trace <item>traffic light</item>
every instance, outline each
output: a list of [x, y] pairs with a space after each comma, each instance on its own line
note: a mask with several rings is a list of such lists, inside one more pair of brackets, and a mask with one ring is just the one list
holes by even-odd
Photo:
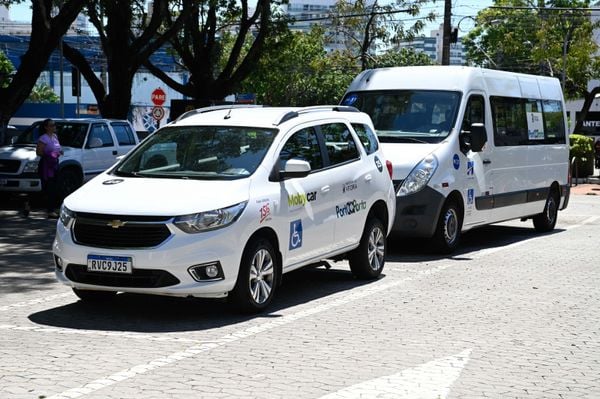
[[453, 28], [450, 34], [450, 43], [457, 43], [458, 39], [458, 28]]
[[81, 76], [79, 71], [76, 67], [72, 66], [71, 71], [72, 80], [71, 84], [72, 90], [72, 96], [77, 97], [81, 96]]

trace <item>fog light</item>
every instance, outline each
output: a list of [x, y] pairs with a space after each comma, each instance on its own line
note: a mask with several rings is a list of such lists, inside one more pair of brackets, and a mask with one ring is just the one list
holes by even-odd
[[64, 263], [62, 259], [63, 258], [57, 257], [59, 256], [54, 255], [55, 266], [59, 271], [63, 271], [62, 270], [64, 266]]
[[212, 262], [209, 263], [191, 266], [188, 270], [191, 276], [197, 281], [209, 281], [220, 280], [224, 278], [223, 272], [221, 266], [219, 262]]

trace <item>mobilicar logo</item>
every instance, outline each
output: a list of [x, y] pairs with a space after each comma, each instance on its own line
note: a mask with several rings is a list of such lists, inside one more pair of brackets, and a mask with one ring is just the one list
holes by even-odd
[[293, 207], [300, 206], [304, 206], [307, 202], [311, 202], [316, 200], [317, 196], [317, 192], [315, 190], [314, 192], [304, 193], [300, 193], [289, 195], [288, 196], [288, 206]]
[[336, 206], [336, 214], [338, 218], [344, 217], [358, 212], [366, 209], [366, 201], [359, 201], [353, 200], [346, 203], [340, 206]]

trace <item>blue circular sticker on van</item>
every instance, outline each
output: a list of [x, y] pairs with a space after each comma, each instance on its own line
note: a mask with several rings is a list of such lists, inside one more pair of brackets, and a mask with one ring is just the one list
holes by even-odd
[[349, 106], [354, 104], [358, 98], [359, 97], [355, 94], [351, 94], [342, 101], [342, 105], [346, 105]]
[[453, 165], [456, 170], [458, 170], [460, 167], [460, 159], [458, 155], [459, 154], [454, 154], [453, 159]]

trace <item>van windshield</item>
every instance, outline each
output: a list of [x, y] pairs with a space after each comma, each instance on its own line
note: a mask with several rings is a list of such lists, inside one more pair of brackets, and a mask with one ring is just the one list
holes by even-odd
[[381, 142], [393, 142], [436, 143], [441, 141], [449, 135], [455, 120], [461, 96], [460, 92], [424, 90], [391, 90], [386, 91], [351, 92], [347, 94], [342, 101], [342, 105], [353, 106], [370, 115], [379, 138]]
[[186, 126], [182, 127], [166, 127], [156, 132], [137, 147], [117, 166], [113, 173], [118, 176], [220, 180], [229, 180], [247, 177], [254, 173], [260, 164], [277, 134], [277, 130], [260, 128], [221, 126]]

